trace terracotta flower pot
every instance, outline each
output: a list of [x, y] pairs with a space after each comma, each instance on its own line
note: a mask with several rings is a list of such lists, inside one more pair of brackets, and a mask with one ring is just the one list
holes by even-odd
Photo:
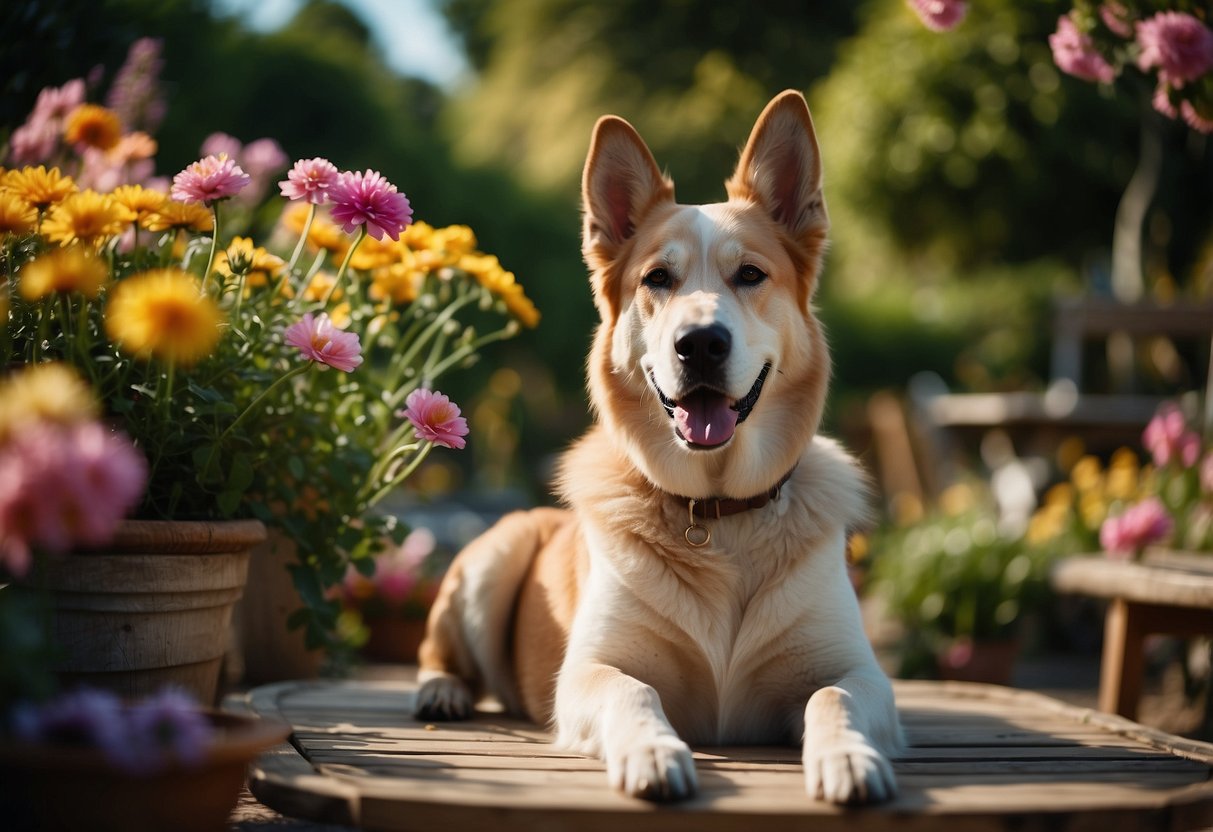
[[283, 722], [212, 712], [208, 716], [220, 734], [199, 763], [188, 766], [176, 763], [149, 775], [134, 775], [115, 768], [99, 749], [31, 743], [0, 743], [0, 814], [6, 829], [77, 830], [136, 832], [171, 829], [177, 832], [216, 832], [224, 830], [244, 782], [248, 763], [257, 755], [285, 740], [291, 729]]
[[424, 636], [426, 621], [422, 618], [407, 618], [401, 615], [389, 615], [368, 620], [369, 638], [361, 651], [366, 658], [377, 661], [401, 663], [416, 663], [419, 646]]
[[258, 521], [125, 521], [108, 548], [46, 559], [33, 574], [32, 585], [49, 591], [53, 610], [53, 637], [62, 654], [55, 668], [62, 681], [110, 689], [126, 697], [146, 696], [169, 684], [185, 689], [206, 705], [215, 702], [222, 659], [227, 646], [233, 607], [245, 588], [250, 549], [266, 538], [265, 526]]

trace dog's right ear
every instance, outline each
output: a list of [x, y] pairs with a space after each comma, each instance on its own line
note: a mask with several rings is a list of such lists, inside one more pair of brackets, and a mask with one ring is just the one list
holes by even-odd
[[673, 185], [660, 171], [649, 149], [636, 131], [626, 120], [613, 116], [604, 116], [596, 123], [583, 175], [582, 192], [584, 216], [582, 249], [587, 265], [595, 271], [604, 268], [617, 257], [623, 244], [631, 237], [642, 218], [659, 200], [673, 200]]

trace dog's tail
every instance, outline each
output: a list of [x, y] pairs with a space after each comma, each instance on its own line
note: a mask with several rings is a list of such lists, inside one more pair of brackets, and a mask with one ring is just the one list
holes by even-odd
[[420, 719], [460, 719], [469, 716], [474, 702], [486, 693], [495, 696], [510, 713], [524, 714], [512, 663], [512, 635], [516, 603], [523, 583], [540, 549], [567, 520], [566, 512], [555, 509], [540, 509], [511, 513], [465, 547], [450, 565], [427, 619], [426, 635], [419, 649], [420, 682], [416, 710]]

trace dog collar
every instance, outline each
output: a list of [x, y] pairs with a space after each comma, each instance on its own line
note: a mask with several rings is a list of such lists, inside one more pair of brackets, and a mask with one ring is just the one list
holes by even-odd
[[701, 499], [681, 497], [676, 498], [687, 503], [689, 524], [684, 533], [684, 537], [691, 546], [701, 547], [710, 542], [711, 536], [710, 530], [698, 524], [696, 518], [712, 518], [719, 519], [724, 516], [738, 514], [749, 510], [761, 508], [780, 497], [782, 488], [790, 479], [795, 470], [795, 465], [774, 486], [764, 493], [746, 499], [730, 498], [711, 498]]

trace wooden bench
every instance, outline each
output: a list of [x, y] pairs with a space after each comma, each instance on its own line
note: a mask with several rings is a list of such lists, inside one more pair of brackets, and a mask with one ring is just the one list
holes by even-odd
[[984, 685], [897, 681], [895, 692], [909, 747], [894, 761], [900, 792], [894, 801], [877, 807], [846, 808], [811, 800], [805, 794], [798, 750], [785, 747], [701, 748], [695, 750], [701, 788], [696, 798], [669, 806], [619, 796], [608, 787], [602, 763], [553, 748], [548, 733], [531, 724], [483, 711], [469, 722], [426, 724], [411, 719], [415, 684], [405, 681], [289, 682], [258, 688], [227, 705], [284, 720], [293, 727], [291, 742], [263, 756], [249, 769], [250, 788], [259, 800], [283, 814], [379, 830], [574, 830], [581, 832], [792, 830], [964, 830], [1109, 829], [1190, 830], [1213, 824], [1213, 746], [1169, 736], [1120, 718], [1070, 706], [1034, 693]]
[[1078, 594], [1107, 600], [1099, 696], [1099, 710], [1135, 719], [1143, 685], [1145, 637], [1154, 634], [1185, 636], [1213, 635], [1213, 554], [1152, 553], [1142, 562], [1113, 561], [1101, 556], [1067, 558], [1055, 565], [1051, 578], [1053, 588], [1060, 593]]

